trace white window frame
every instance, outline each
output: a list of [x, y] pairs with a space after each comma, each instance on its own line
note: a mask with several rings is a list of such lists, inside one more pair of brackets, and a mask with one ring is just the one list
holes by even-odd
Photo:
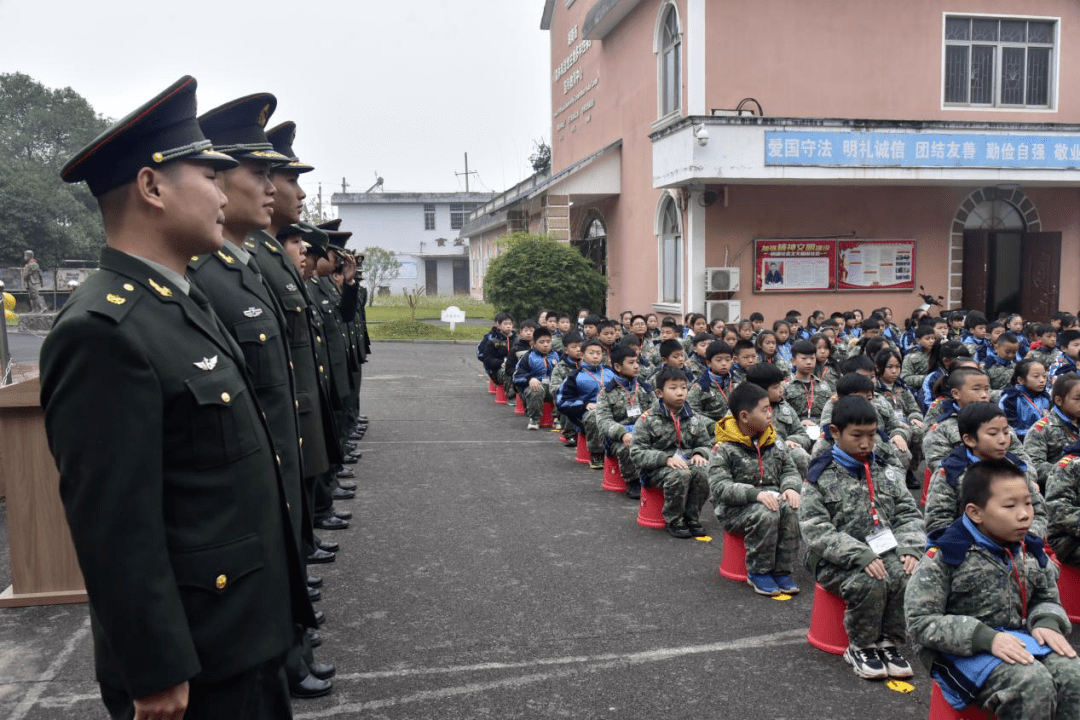
[[[671, 193], [665, 192], [661, 197], [657, 210], [655, 229], [657, 240], [657, 301], [653, 306], [665, 308], [662, 312], [676, 312], [675, 308], [681, 311], [685, 290], [683, 279], [685, 259], [685, 227], [678, 203]], [[667, 269], [665, 262], [665, 242], [672, 237], [675, 243], [674, 274], [674, 299], [665, 296], [665, 277]], [[668, 207], [672, 207], [678, 233], [665, 234], [664, 220]]]
[[[660, 6], [655, 30], [653, 51], [656, 56], [657, 68], [657, 113], [658, 119], [653, 125], [654, 130], [669, 124], [682, 117], [684, 105], [682, 88], [685, 74], [685, 65], [683, 59], [683, 53], [685, 42], [683, 23], [674, 0], [667, 0]], [[674, 14], [677, 30], [677, 40], [674, 46], [678, 81], [675, 95], [676, 107], [665, 113], [665, 89], [664, 54], [665, 48], [663, 44], [664, 38], [665, 22], [669, 12]]]
[[[942, 16], [941, 33], [941, 62], [940, 109], [944, 111], [975, 112], [1047, 113], [1058, 113], [1060, 92], [1061, 32], [1062, 17], [1058, 16], [1038, 16], [960, 12], [944, 12]], [[1054, 22], [1054, 33], [1051, 64], [1051, 76], [1049, 84], [1049, 107], [996, 104], [1000, 96], [1000, 76], [995, 78], [995, 105], [981, 105], [946, 103], [945, 98], [947, 74], [946, 59], [946, 24], [948, 19], [965, 19], [963, 18], [1049, 22]], [[995, 73], [1000, 73], [1001, 46], [1009, 44], [998, 41], [994, 43], [998, 48], [995, 58]]]
[[[427, 231], [435, 231], [437, 224], [437, 205], [425, 203], [423, 206], [424, 230]], [[429, 218], [430, 220], [430, 228], [429, 225]]]

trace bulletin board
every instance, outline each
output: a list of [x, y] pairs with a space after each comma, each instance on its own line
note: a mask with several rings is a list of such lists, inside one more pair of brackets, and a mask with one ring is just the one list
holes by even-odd
[[910, 239], [843, 239], [837, 241], [837, 289], [863, 291], [886, 290], [915, 290], [915, 241]]
[[755, 253], [754, 292], [769, 293], [812, 292], [836, 290], [837, 240], [832, 238], [802, 239], [755, 239]]

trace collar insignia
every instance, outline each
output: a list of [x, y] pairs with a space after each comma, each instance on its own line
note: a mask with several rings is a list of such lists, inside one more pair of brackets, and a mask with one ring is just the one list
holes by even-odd
[[255, 249], [256, 248], [256, 244], [249, 240], [244, 240], [244, 245], [249, 248]]
[[329, 304], [330, 301], [328, 300], [322, 300], [322, 304]]
[[221, 250], [220, 249], [217, 253], [225, 262], [229, 264], [233, 264], [236, 262], [235, 258]]
[[151, 278], [148, 278], [148, 281], [155, 290], [162, 296], [167, 298], [172, 297], [172, 290], [168, 287], [161, 285], [156, 282]]
[[113, 294], [107, 294], [107, 300], [111, 303], [117, 305], [121, 305], [126, 302], [126, 298]]
[[270, 243], [264, 240], [264, 244], [270, 251], [275, 253], [278, 252], [277, 248], [275, 247]]
[[298, 289], [296, 285], [291, 283], [289, 283], [285, 285], [285, 289], [290, 292], [294, 292]]
[[216, 355], [211, 358], [204, 358], [200, 361], [197, 361], [193, 363], [196, 367], [205, 371], [210, 371], [214, 369], [218, 361], [218, 356]]
[[263, 313], [262, 309], [253, 306], [242, 312], [247, 318], [254, 318], [259, 316]]

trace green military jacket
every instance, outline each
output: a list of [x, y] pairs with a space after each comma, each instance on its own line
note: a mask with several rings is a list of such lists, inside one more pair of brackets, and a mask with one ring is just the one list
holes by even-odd
[[552, 371], [550, 378], [550, 387], [552, 395], [554, 396], [565, 379], [580, 366], [580, 361], [574, 361], [565, 356], [556, 366]]
[[620, 441], [624, 435], [628, 433], [627, 426], [634, 426], [644, 412], [656, 406], [658, 399], [649, 384], [636, 379], [628, 384], [625, 379], [620, 377], [609, 382], [598, 396], [593, 417], [598, 429], [603, 436], [613, 441]]
[[834, 391], [831, 385], [812, 374], [810, 380], [805, 382], [795, 377], [784, 381], [784, 399], [795, 411], [800, 421], [808, 419], [818, 420], [826, 404], [832, 396]]
[[636, 424], [630, 451], [632, 461], [645, 472], [653, 472], [665, 467], [667, 460], [679, 452], [689, 461], [694, 453], [710, 460], [711, 454], [712, 438], [707, 430], [707, 422], [703, 417], [696, 415], [686, 404], [676, 416], [680, 422], [681, 441], [677, 441], [676, 427], [671, 412], [659, 401], [653, 409], [644, 412]]
[[901, 368], [901, 377], [902, 381], [915, 391], [919, 391], [921, 388], [926, 375], [929, 374], [929, 358], [928, 353], [917, 347], [905, 356]]
[[[928, 428], [923, 440], [923, 452], [927, 467], [936, 469], [938, 464], [957, 447], [962, 443], [959, 433], [956, 415], [954, 414]], [[1008, 452], [1012, 453], [1033, 469], [1033, 464], [1013, 430], [1010, 427], [1011, 442]]]
[[782, 399], [780, 402], [772, 406], [773, 414], [773, 424], [781, 441], [795, 441], [804, 449], [809, 449], [812, 445], [807, 429], [802, 423], [793, 407]]
[[711, 375], [708, 379], [704, 376], [691, 386], [688, 392], [686, 401], [695, 412], [706, 417], [715, 423], [728, 414], [728, 408], [727, 397], [734, 387], [729, 375], [727, 385], [722, 387]]
[[345, 410], [351, 391], [351, 370], [349, 364], [350, 355], [347, 332], [338, 313], [339, 295], [329, 277], [310, 278], [308, 288], [315, 306], [321, 312], [327, 353], [329, 360], [329, 369], [333, 391], [340, 404], [336, 409]]
[[738, 510], [757, 501], [757, 496], [762, 490], [782, 493], [787, 490], [801, 491], [803, 481], [783, 442], [774, 432], [767, 432], [758, 438], [751, 438], [742, 433], [734, 417], [729, 415], [719, 422], [716, 432], [718, 443], [713, 449], [708, 471], [708, 477], [713, 505], [724, 515], [729, 509]]
[[314, 626], [301, 559], [292, 537], [284, 487], [270, 430], [262, 415], [243, 352], [219, 322], [198, 287], [191, 286], [192, 297], [141, 260], [108, 247], [102, 253], [100, 266], [67, 301], [41, 350], [41, 400], [49, 445], [60, 474], [60, 494], [88, 592], [98, 681], [136, 697], [157, 693], [190, 679], [223, 680], [283, 654], [292, 643], [294, 622]]
[[[1010, 563], [985, 547], [975, 544], [959, 559], [953, 551], [947, 555], [938, 547], [932, 547], [924, 554], [909, 581], [905, 592], [904, 607], [909, 639], [919, 652], [920, 659], [929, 670], [938, 652], [966, 656], [990, 652], [997, 627], [1029, 631], [1039, 627], [1048, 627], [1059, 631], [1067, 637], [1071, 631], [1071, 625], [1060, 603], [1057, 586], [1057, 571], [1051, 561], [1043, 568], [1031, 553], [1023, 552], [1023, 572], [1014, 573]], [[1022, 612], [1024, 606], [1017, 575], [1024, 580], [1028, 616], [1025, 622]]]
[[[875, 393], [872, 403], [877, 415], [879, 426], [889, 438], [897, 436], [901, 437], [908, 443], [911, 439], [911, 431], [910, 427], [900, 422], [894, 413], [890, 403]], [[830, 398], [822, 412], [821, 419], [822, 427], [828, 426], [831, 421], [831, 415], [836, 401], [835, 396]]]
[[[871, 513], [869, 489], [861, 467], [857, 478], [829, 455], [815, 460], [811, 465], [808, 480], [803, 487], [799, 511], [801, 535], [807, 547], [807, 568], [814, 574], [820, 562], [826, 562], [845, 570], [860, 571], [879, 556], [869, 547], [866, 539], [875, 529]], [[920, 557], [926, 542], [921, 515], [906, 485], [903, 472], [878, 458], [871, 466], [875, 500], [880, 526], [891, 529], [898, 544], [895, 553]]]
[[[947, 527], [963, 514], [964, 509], [960, 504], [960, 489], [965, 468], [955, 479], [955, 484], [948, 482], [949, 472], [956, 473], [948, 461], [942, 463], [932, 474], [926, 497], [924, 526], [928, 536]], [[1033, 521], [1029, 532], [1037, 537], [1046, 538], [1048, 523], [1048, 507], [1038, 487], [1036, 471], [1028, 461], [1021, 460], [1026, 463], [1024, 470], [1032, 500], [1033, 512]]]
[[1080, 454], [1075, 454], [1075, 446], [1074, 453], [1067, 454], [1056, 463], [1046, 483], [1046, 508], [1049, 518], [1047, 536], [1051, 546], [1064, 557], [1073, 557], [1080, 546], [1080, 463], [1076, 462]]
[[1056, 463], [1062, 458], [1066, 447], [1080, 440], [1074, 426], [1070, 427], [1057, 411], [1052, 409], [1048, 415], [1034, 423], [1027, 433], [1023, 442], [1024, 449], [1036, 469], [1040, 486], [1045, 487]]
[[878, 380], [875, 390], [875, 398], [880, 398], [892, 412], [897, 421], [903, 424], [909, 423], [914, 420], [923, 421], [923, 415], [911, 391], [901, 385], [894, 385], [891, 389]]

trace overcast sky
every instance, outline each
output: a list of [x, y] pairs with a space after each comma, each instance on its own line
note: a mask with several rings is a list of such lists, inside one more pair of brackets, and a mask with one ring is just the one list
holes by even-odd
[[255, 2], [251, 0], [177, 0], [163, 3], [144, 0], [0, 0], [0, 73], [21, 71], [50, 87], [71, 86], [103, 114], [115, 119], [123, 116], [187, 73], [198, 79], [199, 113], [243, 95], [264, 91], [276, 94], [279, 106], [267, 125], [293, 119], [298, 125], [294, 151], [317, 170], [300, 177], [310, 195], [321, 181], [326, 202], [345, 176], [352, 192], [364, 192], [381, 174], [387, 191], [463, 191], [464, 151], [469, 153], [470, 189], [500, 191], [532, 173], [528, 161], [535, 139], [550, 142], [549, 34], [539, 29], [543, 0], [446, 0]]

